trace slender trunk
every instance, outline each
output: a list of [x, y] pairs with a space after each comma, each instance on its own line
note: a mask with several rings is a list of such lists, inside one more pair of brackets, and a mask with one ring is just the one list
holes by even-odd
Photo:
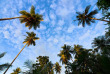
[[26, 44], [17, 55], [8, 67], [3, 74], [5, 74], [13, 63], [22, 51], [25, 47], [26, 47], [27, 43]]
[[[20, 18], [26, 18], [24, 17], [13, 17], [11, 18], [0, 18], [0, 21], [8, 20]], [[40, 21], [45, 21], [43, 20], [37, 20]]]
[[8, 20], [20, 18], [25, 18], [23, 17], [13, 17], [11, 18], [0, 18], [0, 21]]
[[71, 57], [72, 62], [74, 62], [72, 58]]
[[97, 19], [95, 18], [90, 18], [89, 16], [90, 19], [97, 20], [108, 22], [110, 22], [110, 21], [106, 20]]

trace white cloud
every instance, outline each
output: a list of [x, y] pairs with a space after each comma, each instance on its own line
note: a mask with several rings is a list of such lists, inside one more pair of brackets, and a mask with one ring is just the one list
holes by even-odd
[[5, 38], [9, 39], [10, 37], [9, 36], [9, 32], [8, 31], [4, 31], [3, 33]]
[[53, 2], [50, 6], [50, 8], [55, 9], [56, 9], [57, 5]]
[[72, 33], [75, 28], [75, 26], [74, 25], [70, 25], [67, 31], [68, 33]]
[[61, 26], [65, 24], [64, 20], [59, 20], [58, 23], [58, 25], [62, 25]]
[[55, 16], [54, 12], [50, 12], [50, 16], [51, 20], [55, 20], [56, 18], [56, 14]]
[[90, 30], [89, 30], [82, 36], [80, 36], [79, 40], [83, 40], [89, 36], [90, 36]]
[[46, 12], [44, 8], [43, 10], [40, 10], [40, 14], [44, 14]]
[[48, 23], [49, 22], [50, 22], [49, 16], [46, 14], [44, 17], [44, 22]]

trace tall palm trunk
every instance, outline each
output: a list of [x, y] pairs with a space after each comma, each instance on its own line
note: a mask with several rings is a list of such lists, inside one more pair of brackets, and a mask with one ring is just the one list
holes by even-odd
[[23, 17], [14, 17], [10, 18], [0, 18], [0, 21], [7, 20], [15, 19], [20, 18], [25, 18]]
[[27, 43], [26, 44], [17, 55], [8, 67], [3, 74], [5, 74], [13, 63], [22, 51], [25, 47], [26, 47]]
[[[8, 20], [20, 18], [26, 18], [24, 17], [13, 17], [11, 18], [0, 18], [0, 21]], [[45, 21], [43, 20], [37, 20], [40, 21]]]
[[90, 18], [89, 16], [90, 19], [97, 20], [108, 22], [110, 22], [110, 21], [106, 20], [97, 19], [95, 18]]

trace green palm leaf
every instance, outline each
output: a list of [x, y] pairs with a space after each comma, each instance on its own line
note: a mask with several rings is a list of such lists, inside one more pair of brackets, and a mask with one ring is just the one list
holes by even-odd
[[30, 15], [35, 15], [35, 8], [32, 4], [30, 12], [32, 14]]

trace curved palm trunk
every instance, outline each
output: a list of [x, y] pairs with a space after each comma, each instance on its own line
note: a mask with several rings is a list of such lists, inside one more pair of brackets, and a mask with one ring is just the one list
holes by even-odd
[[3, 74], [5, 74], [10, 67], [19, 55], [25, 47], [26, 47], [27, 43], [26, 44], [17, 55], [8, 67]]
[[23, 17], [13, 17], [11, 18], [0, 18], [0, 21], [8, 20], [20, 18], [25, 18]]
[[90, 19], [97, 20], [108, 22], [110, 22], [110, 21], [106, 20], [97, 19], [95, 18], [90, 18], [89, 16]]

